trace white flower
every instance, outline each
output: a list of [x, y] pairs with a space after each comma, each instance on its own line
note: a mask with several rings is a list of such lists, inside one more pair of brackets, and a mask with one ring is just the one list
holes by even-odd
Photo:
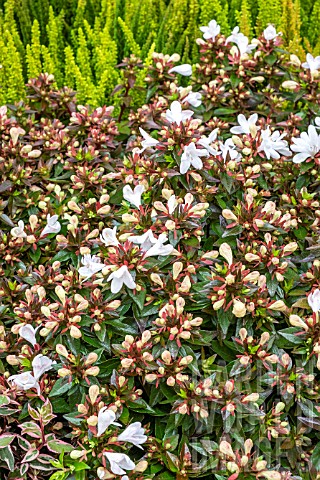
[[315, 291], [308, 296], [308, 301], [309, 305], [314, 313], [316, 313], [320, 311], [320, 290], [318, 289], [316, 289]]
[[236, 149], [236, 147], [233, 142], [231, 138], [228, 138], [224, 143], [220, 142], [219, 148], [220, 148], [224, 161], [226, 161], [228, 156], [228, 160], [238, 160], [240, 157], [240, 155]]
[[81, 260], [81, 262], [83, 266], [78, 269], [80, 276], [85, 277], [84, 281], [91, 277], [95, 274], [103, 269], [105, 265], [104, 264], [100, 262], [100, 258], [94, 255], [89, 254], [85, 254]]
[[115, 412], [107, 407], [102, 407], [104, 408], [101, 408], [98, 414], [98, 431], [97, 436], [100, 437], [107, 429], [110, 425], [120, 426], [122, 425], [114, 421], [116, 417]]
[[170, 109], [167, 109], [166, 114], [166, 119], [171, 123], [175, 123], [178, 125], [186, 120], [190, 119], [194, 113], [194, 112], [190, 110], [186, 110], [182, 111], [182, 109], [181, 104], [177, 101], [173, 101], [170, 107]]
[[126, 470], [132, 470], [135, 468], [135, 464], [131, 460], [126, 454], [113, 452], [105, 452], [104, 454], [108, 460], [110, 464], [110, 471], [116, 475], [121, 475], [126, 474]]
[[315, 128], [320, 128], [320, 117], [316, 117], [315, 120], [315, 124], [318, 126]]
[[113, 229], [109, 228], [104, 228], [100, 236], [100, 240], [107, 246], [115, 246], [119, 245], [119, 242], [116, 236], [117, 227], [116, 225]]
[[55, 233], [55, 234], [59, 233], [61, 229], [61, 225], [58, 221], [58, 215], [53, 215], [52, 218], [50, 214], [48, 214], [47, 217], [47, 223], [46, 227], [42, 230], [41, 235], [42, 236], [53, 233]]
[[23, 238], [27, 237], [27, 235], [24, 230], [24, 223], [21, 219], [19, 222], [18, 220], [18, 226], [11, 229], [11, 235], [15, 238]]
[[250, 53], [255, 47], [256, 49], [256, 45], [249, 45], [249, 42], [248, 37], [246, 37], [243, 33], [239, 32], [239, 28], [238, 26], [233, 29], [233, 30], [231, 35], [227, 38], [226, 43], [232, 42], [236, 44], [239, 50], [241, 56], [242, 55], [246, 53]]
[[266, 40], [269, 41], [273, 40], [278, 36], [282, 35], [282, 32], [277, 32], [274, 26], [273, 25], [269, 25], [263, 32], [263, 35]]
[[37, 380], [47, 371], [51, 369], [53, 364], [57, 362], [53, 361], [48, 358], [48, 357], [41, 354], [39, 354], [33, 359], [32, 363], [33, 371], [35, 379]]
[[129, 442], [136, 446], [137, 447], [142, 449], [141, 445], [147, 441], [147, 436], [144, 434], [145, 432], [144, 428], [141, 428], [141, 423], [139, 422], [135, 422], [130, 425], [119, 435], [117, 439], [118, 441]]
[[209, 135], [208, 137], [204, 136], [199, 140], [198, 141], [197, 143], [205, 148], [211, 155], [216, 156], [220, 154], [221, 152], [218, 151], [211, 146], [212, 143], [216, 140], [217, 136], [218, 129], [214, 129]]
[[40, 386], [39, 384], [30, 371], [19, 374], [13, 375], [8, 378], [8, 381], [11, 382], [11, 381], [19, 388], [23, 390], [28, 390], [32, 388], [36, 388], [37, 390], [38, 395], [40, 395]]
[[174, 247], [173, 246], [169, 244], [165, 245], [164, 244], [167, 240], [167, 235], [165, 234], [161, 234], [157, 240], [155, 244], [148, 249], [145, 254], [145, 258], [153, 256], [159, 256], [157, 255], [164, 256], [168, 255], [173, 251]]
[[258, 151], [264, 151], [268, 159], [272, 158], [275, 159], [280, 159], [280, 154], [288, 157], [292, 155], [291, 151], [287, 148], [288, 142], [282, 139], [285, 137], [286, 133], [281, 134], [278, 130], [271, 133], [269, 126], [267, 129], [261, 132], [261, 138], [262, 140], [260, 145]]
[[145, 190], [145, 189], [144, 185], [139, 185], [135, 186], [134, 191], [129, 185], [125, 185], [123, 188], [123, 198], [133, 205], [137, 207], [138, 209], [141, 205], [141, 200], [142, 194]]
[[320, 67], [320, 56], [314, 57], [309, 53], [306, 56], [306, 62], [302, 63], [302, 67], [308, 69], [310, 69], [311, 72], [316, 72]]
[[202, 100], [202, 96], [201, 93], [197, 92], [191, 92], [182, 100], [182, 104], [183, 103], [187, 102], [188, 103], [194, 107], [199, 107], [202, 103], [201, 98]]
[[31, 325], [24, 325], [19, 329], [19, 333], [20, 337], [26, 340], [30, 343], [31, 343], [33, 347], [37, 344], [36, 336], [35, 336], [37, 331], [39, 327], [38, 326], [35, 330], [34, 327]]
[[175, 210], [178, 204], [178, 201], [177, 203], [175, 195], [171, 195], [167, 203], [167, 209], [169, 214], [171, 215]]
[[12, 141], [12, 142], [14, 146], [17, 144], [19, 136], [22, 135], [23, 135], [27, 132], [21, 128], [19, 127], [12, 127], [10, 130], [10, 134]]
[[143, 148], [139, 150], [139, 153], [141, 153], [146, 149], [150, 147], [153, 147], [159, 143], [159, 141], [153, 138], [144, 130], [140, 127], [139, 128], [140, 132], [142, 136], [144, 139], [141, 143], [141, 144]]
[[317, 132], [316, 127], [311, 124], [308, 128], [308, 132], [302, 132], [299, 138], [292, 138], [294, 145], [291, 145], [291, 151], [298, 152], [292, 159], [294, 163], [300, 163], [311, 157], [312, 159], [320, 150], [320, 136]]
[[133, 235], [128, 238], [129, 241], [135, 244], [141, 245], [140, 246], [141, 250], [145, 252], [154, 245], [157, 241], [157, 240], [154, 236], [152, 230], [149, 229], [148, 231], [141, 235]]
[[258, 120], [258, 115], [256, 114], [251, 115], [247, 120], [243, 114], [239, 114], [237, 118], [239, 125], [240, 126], [235, 126], [230, 129], [230, 132], [234, 134], [250, 134], [251, 132], [252, 127], [255, 127]]
[[192, 74], [192, 66], [189, 64], [181, 64], [183, 65], [176, 66], [170, 69], [168, 73], [177, 73], [183, 76], [191, 76]]
[[205, 149], [197, 149], [195, 143], [191, 142], [190, 144], [185, 146], [183, 153], [181, 157], [180, 172], [181, 174], [185, 174], [189, 169], [191, 165], [196, 169], [202, 169], [203, 165], [202, 161], [200, 157], [208, 156], [208, 151]]
[[111, 292], [114, 293], [118, 293], [125, 284], [129, 289], [134, 289], [136, 286], [136, 284], [126, 265], [122, 265], [119, 269], [114, 272], [111, 273], [107, 279], [107, 281], [111, 281]]
[[216, 37], [220, 32], [220, 25], [217, 24], [216, 20], [211, 20], [208, 25], [209, 26], [204, 26], [200, 27], [200, 29], [203, 33], [203, 38], [206, 40], [211, 39], [214, 41]]

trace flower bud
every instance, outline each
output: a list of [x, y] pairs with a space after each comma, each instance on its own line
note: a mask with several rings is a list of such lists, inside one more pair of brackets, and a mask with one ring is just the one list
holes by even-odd
[[233, 308], [232, 312], [237, 318], [241, 318], [245, 316], [247, 312], [246, 311], [246, 306], [240, 301], [236, 299], [234, 299], [233, 302]]
[[233, 263], [233, 259], [232, 250], [228, 243], [223, 243], [219, 248], [219, 252], [222, 257], [226, 259], [229, 265], [230, 265]]
[[91, 385], [89, 389], [89, 397], [92, 404], [94, 404], [95, 403], [100, 392], [98, 385]]

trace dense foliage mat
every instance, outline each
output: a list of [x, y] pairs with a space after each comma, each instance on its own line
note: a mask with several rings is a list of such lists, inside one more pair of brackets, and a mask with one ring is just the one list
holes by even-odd
[[135, 55], [125, 59], [120, 66], [123, 81], [117, 87], [118, 106], [90, 109], [78, 103], [71, 88], [56, 89], [54, 76], [45, 73], [27, 83], [27, 100], [0, 108], [1, 149], [0, 154], [0, 302], [0, 478], [22, 480], [150, 479], [161, 480], [197, 478], [282, 480], [320, 478], [320, 420], [319, 385], [320, 351], [319, 167], [320, 163], [319, 59], [308, 55], [305, 63], [282, 50], [282, 39], [270, 25], [253, 44], [236, 28], [228, 38], [223, 36], [215, 20], [201, 30], [204, 38], [197, 41], [199, 62], [193, 68], [177, 55], [153, 54], [145, 65]]

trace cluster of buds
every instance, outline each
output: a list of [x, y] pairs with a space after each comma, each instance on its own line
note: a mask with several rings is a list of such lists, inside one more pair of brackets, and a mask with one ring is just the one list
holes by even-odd
[[257, 271], [252, 271], [245, 266], [242, 262], [233, 262], [233, 256], [232, 249], [227, 243], [223, 243], [219, 249], [219, 253], [227, 261], [222, 265], [216, 263], [212, 272], [212, 281], [210, 284], [210, 294], [208, 295], [212, 302], [213, 308], [216, 311], [223, 307], [226, 311], [233, 306], [232, 312], [237, 318], [241, 318], [249, 313], [254, 314], [257, 307], [266, 307], [270, 303], [267, 296], [266, 283], [266, 278]]
[[275, 239], [269, 232], [264, 235], [264, 242], [260, 241], [254, 242], [253, 246], [246, 247], [243, 244], [243, 249], [245, 248], [249, 252], [245, 254], [245, 260], [256, 268], [261, 268], [265, 271], [268, 270], [272, 278], [275, 277], [281, 283], [284, 279], [284, 275], [289, 265], [287, 261], [284, 260], [285, 257], [289, 256], [297, 250], [298, 245], [295, 241], [282, 246], [277, 246]]
[[62, 286], [57, 286], [55, 289], [55, 293], [58, 301], [41, 307], [41, 311], [45, 325], [40, 331], [40, 336], [47, 336], [50, 332], [54, 333], [58, 331], [62, 334], [66, 333], [68, 331], [73, 338], [81, 338], [82, 334], [80, 324], [82, 317], [86, 312], [88, 307], [88, 301], [78, 293], [67, 297], [66, 292]]
[[270, 364], [277, 363], [279, 358], [274, 354], [268, 352], [269, 348], [269, 344], [270, 336], [269, 332], [263, 332], [260, 338], [256, 339], [250, 335], [244, 327], [239, 330], [239, 338], [235, 338], [233, 339], [237, 346], [237, 348], [241, 347], [241, 355], [237, 355], [238, 361], [238, 365], [236, 364], [231, 372], [238, 372], [238, 369], [242, 370], [252, 365], [256, 365], [256, 362], [261, 362], [266, 369], [270, 369]]
[[241, 473], [248, 474], [254, 476], [256, 479], [263, 478], [267, 480], [281, 480], [282, 476], [280, 472], [268, 469], [267, 461], [263, 460], [263, 457], [258, 457], [252, 453], [253, 445], [253, 441], [250, 439], [245, 440], [243, 449], [238, 449], [234, 451], [231, 444], [227, 440], [222, 440], [219, 445], [220, 469], [218, 470], [227, 471], [230, 475], [227, 480], [236, 480]]
[[281, 231], [286, 231], [297, 226], [295, 219], [292, 219], [291, 214], [287, 212], [284, 215], [281, 209], [276, 209], [276, 204], [271, 201], [266, 202], [264, 206], [259, 205], [258, 198], [254, 198], [258, 195], [256, 190], [252, 189], [250, 194], [244, 195], [244, 201], [235, 206], [233, 212], [229, 209], [223, 209], [222, 214], [225, 219], [232, 221], [227, 224], [227, 229], [231, 229], [235, 227], [241, 226], [241, 233], [240, 238], [252, 241], [259, 238], [265, 227], [272, 228], [274, 235], [279, 235]]
[[68, 352], [65, 346], [61, 344], [57, 344], [56, 351], [60, 358], [62, 363], [62, 367], [58, 369], [58, 374], [61, 378], [68, 377], [70, 383], [75, 382], [79, 382], [79, 380], [84, 379], [89, 385], [90, 383], [87, 377], [93, 376], [97, 376], [100, 370], [98, 366], [92, 366], [98, 360], [98, 356], [95, 352], [91, 352], [85, 357], [78, 355], [76, 356]]
[[193, 318], [192, 314], [184, 312], [185, 301], [182, 297], [178, 297], [175, 302], [171, 300], [170, 302], [163, 306], [159, 312], [159, 316], [153, 321], [154, 326], [151, 332], [155, 343], [160, 343], [164, 346], [167, 341], [175, 341], [180, 348], [181, 346], [181, 340], [188, 340], [199, 337], [200, 333], [197, 327], [200, 327], [204, 320], [200, 317]]
[[275, 405], [273, 405], [271, 410], [266, 413], [264, 417], [264, 421], [261, 432], [261, 435], [266, 435], [266, 436], [270, 442], [272, 438], [278, 438], [279, 436], [283, 437], [288, 435], [290, 431], [288, 427], [289, 425], [288, 421], [280, 418], [284, 416], [285, 405], [283, 402], [279, 402]]
[[278, 357], [278, 362], [274, 364], [276, 368], [276, 371], [268, 371], [264, 379], [265, 383], [273, 387], [277, 387], [280, 394], [287, 403], [295, 395], [301, 395], [303, 391], [312, 396], [317, 395], [315, 388], [316, 386], [314, 382], [315, 378], [315, 375], [306, 373], [305, 372], [303, 367], [294, 366], [291, 357], [286, 353], [284, 353]]

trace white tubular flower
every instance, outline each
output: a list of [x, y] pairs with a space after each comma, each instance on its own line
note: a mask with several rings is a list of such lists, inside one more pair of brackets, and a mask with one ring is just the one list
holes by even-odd
[[151, 248], [157, 241], [157, 240], [154, 236], [152, 230], [149, 229], [148, 231], [141, 235], [133, 235], [128, 238], [129, 241], [135, 244], [136, 244], [140, 245], [141, 250], [145, 252]]
[[139, 153], [143, 153], [143, 151], [150, 147], [152, 147], [156, 146], [159, 142], [159, 141], [151, 137], [145, 130], [140, 127], [139, 128], [140, 132], [142, 136], [144, 139], [141, 143], [141, 144], [143, 148], [139, 150]]
[[32, 363], [33, 371], [35, 379], [38, 380], [44, 373], [52, 368], [52, 365], [56, 363], [56, 362], [49, 359], [48, 357], [41, 354], [39, 354], [33, 359]]
[[98, 425], [97, 423], [98, 431], [97, 436], [99, 437], [103, 434], [104, 434], [107, 429], [110, 425], [120, 426], [122, 425], [114, 421], [116, 417], [115, 412], [107, 407], [102, 407], [104, 408], [101, 408], [98, 414]]
[[33, 347], [37, 344], [36, 335], [35, 337], [37, 330], [41, 327], [37, 327], [35, 330], [34, 327], [31, 325], [24, 325], [19, 329], [19, 333], [20, 337], [26, 340], [30, 343], [31, 343]]
[[201, 98], [202, 100], [202, 96], [201, 93], [197, 92], [190, 92], [182, 101], [182, 103], [188, 103], [194, 107], [199, 107], [202, 103]]
[[220, 32], [220, 26], [221, 25], [217, 24], [216, 20], [211, 20], [208, 25], [209, 26], [204, 26], [200, 27], [200, 29], [203, 33], [203, 37], [205, 40], [209, 40], [210, 39], [214, 41], [215, 41], [216, 37]]
[[116, 225], [113, 229], [109, 228], [104, 228], [100, 236], [100, 240], [108, 247], [109, 246], [118, 246], [119, 244], [119, 242], [116, 236], [117, 228], [117, 226]]
[[277, 36], [281, 36], [282, 34], [282, 32], [277, 32], [274, 26], [270, 24], [263, 32], [263, 34], [264, 38], [268, 41], [274, 40]]
[[234, 160], [238, 161], [240, 159], [240, 155], [236, 149], [236, 147], [233, 142], [231, 138], [228, 138], [224, 143], [220, 142], [219, 148], [220, 148], [222, 156], [225, 162], [227, 160]]
[[49, 213], [47, 216], [47, 223], [46, 227], [42, 230], [41, 235], [42, 236], [53, 233], [55, 234], [59, 233], [61, 229], [61, 225], [58, 221], [58, 215], [53, 215], [52, 217]]
[[308, 301], [308, 303], [314, 313], [316, 313], [320, 311], [320, 290], [318, 289], [317, 288], [314, 292], [309, 295], [307, 299]]
[[118, 475], [123, 475], [127, 474], [125, 470], [132, 470], [135, 468], [135, 464], [131, 460], [126, 454], [113, 452], [105, 452], [104, 454], [109, 462], [110, 464], [110, 469], [113, 474]]
[[183, 65], [176, 66], [170, 69], [168, 73], [177, 73], [183, 76], [191, 76], [192, 74], [192, 66], [189, 64], [181, 64]]
[[294, 156], [292, 160], [295, 163], [300, 163], [304, 162], [308, 158], [314, 158], [315, 155], [319, 153], [320, 149], [320, 136], [317, 132], [316, 127], [311, 124], [308, 128], [308, 132], [302, 132], [299, 138], [292, 138], [293, 144], [290, 149], [294, 152], [298, 152]]
[[167, 235], [165, 234], [161, 234], [154, 245], [146, 251], [145, 255], [144, 256], [145, 258], [153, 256], [164, 256], [168, 255], [172, 252], [174, 248], [173, 246], [169, 244], [165, 245], [164, 244], [167, 240]]
[[203, 165], [202, 161], [200, 157], [208, 156], [208, 151], [205, 149], [197, 149], [195, 143], [191, 142], [190, 144], [184, 147], [183, 153], [181, 157], [180, 172], [181, 174], [185, 174], [189, 169], [191, 165], [196, 169], [202, 169]]
[[215, 156], [219, 155], [222, 152], [218, 151], [211, 146], [214, 141], [216, 140], [217, 136], [218, 129], [214, 129], [209, 135], [208, 137], [204, 136], [199, 140], [198, 140], [197, 144], [202, 146], [203, 147], [208, 151], [210, 155]]
[[129, 289], [133, 289], [136, 288], [136, 283], [135, 283], [133, 278], [126, 265], [122, 265], [119, 269], [114, 272], [111, 273], [107, 279], [107, 281], [111, 281], [111, 292], [114, 293], [118, 293], [125, 284]]
[[32, 388], [36, 388], [38, 396], [39, 394], [40, 396], [40, 385], [31, 373], [32, 372], [24, 372], [24, 373], [13, 375], [8, 378], [8, 382], [13, 382], [17, 387], [25, 391], [30, 389]]
[[21, 219], [19, 222], [18, 220], [18, 226], [11, 229], [11, 235], [15, 238], [26, 238], [27, 236], [26, 232], [24, 230], [24, 223]]
[[302, 63], [302, 67], [306, 69], [308, 69], [312, 72], [317, 72], [320, 68], [320, 56], [314, 57], [309, 53], [307, 53], [306, 58], [306, 62]]
[[267, 159], [273, 158], [274, 159], [280, 159], [280, 154], [288, 157], [292, 156], [292, 152], [287, 148], [288, 142], [282, 139], [285, 137], [286, 133], [280, 134], [279, 130], [271, 133], [269, 126], [267, 129], [261, 132], [261, 136], [262, 140], [260, 145], [258, 151], [264, 151], [265, 155], [266, 155]]
[[127, 442], [131, 443], [137, 447], [142, 449], [141, 445], [147, 441], [147, 436], [144, 434], [145, 432], [144, 428], [141, 427], [141, 423], [139, 422], [135, 422], [130, 425], [118, 436], [117, 440], [120, 441]]
[[86, 254], [82, 257], [81, 262], [83, 266], [78, 269], [78, 271], [81, 277], [84, 277], [84, 281], [85, 281], [103, 269], [105, 265], [104, 264], [100, 262], [100, 258], [94, 255], [88, 254]]
[[138, 208], [142, 205], [141, 200], [142, 194], [145, 190], [145, 189], [144, 185], [137, 185], [132, 191], [132, 189], [129, 185], [125, 185], [123, 188], [123, 198], [133, 205]]
[[251, 133], [251, 129], [253, 126], [255, 127], [258, 120], [258, 115], [256, 114], [251, 115], [248, 119], [247, 121], [246, 117], [242, 114], [239, 114], [237, 118], [239, 125], [240, 126], [235, 126], [230, 129], [230, 132], [234, 134], [249, 134]]
[[170, 216], [175, 210], [178, 204], [178, 201], [177, 203], [175, 195], [171, 195], [167, 203], [168, 214], [169, 212]]
[[233, 30], [231, 35], [227, 38], [226, 43], [227, 43], [231, 42], [236, 44], [239, 50], [241, 56], [242, 55], [246, 53], [250, 53], [255, 47], [256, 49], [256, 45], [249, 44], [248, 36], [247, 38], [243, 33], [239, 32], [239, 28], [238, 26], [233, 29]]
[[170, 107], [170, 109], [167, 109], [166, 114], [166, 119], [171, 123], [175, 123], [179, 125], [183, 122], [189, 119], [193, 116], [194, 112], [190, 110], [182, 110], [181, 104], [177, 101], [173, 101]]

